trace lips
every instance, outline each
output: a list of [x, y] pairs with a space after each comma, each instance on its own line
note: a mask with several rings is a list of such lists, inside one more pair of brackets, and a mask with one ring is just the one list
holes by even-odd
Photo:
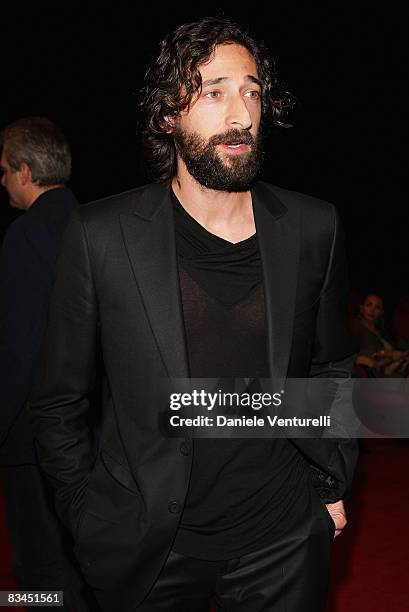
[[246, 145], [251, 146], [253, 142], [249, 142], [245, 140], [239, 140], [241, 141], [236, 140], [234, 141], [224, 141], [219, 144], [221, 144], [227, 146], [235, 146]]
[[209, 145], [214, 146], [220, 145], [228, 147], [228, 146], [243, 145], [253, 146], [255, 141], [253, 136], [246, 130], [239, 130], [231, 129], [222, 134], [215, 135], [209, 139]]
[[242, 142], [238, 143], [221, 143], [221, 145], [220, 145], [223, 149], [228, 150], [232, 152], [237, 152], [248, 151], [249, 147], [251, 146], [246, 143]]

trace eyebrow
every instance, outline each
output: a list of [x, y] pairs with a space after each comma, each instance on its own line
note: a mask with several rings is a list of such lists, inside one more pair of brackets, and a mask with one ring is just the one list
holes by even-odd
[[[218, 77], [216, 78], [207, 80], [203, 82], [202, 83], [202, 88], [209, 86], [215, 85], [228, 80], [231, 78], [229, 77]], [[246, 81], [247, 81], [258, 84], [261, 88], [262, 86], [261, 81], [255, 77], [251, 75], [246, 75], [244, 79]]]

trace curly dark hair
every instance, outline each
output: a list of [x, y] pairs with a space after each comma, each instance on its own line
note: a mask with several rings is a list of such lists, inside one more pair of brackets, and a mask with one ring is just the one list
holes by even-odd
[[236, 43], [246, 48], [255, 60], [262, 87], [261, 116], [263, 128], [269, 125], [288, 127], [284, 120], [284, 112], [294, 104], [291, 94], [284, 89], [278, 78], [274, 63], [269, 57], [264, 44], [256, 42], [241, 26], [226, 18], [208, 17], [195, 22], [181, 25], [161, 41], [158, 55], [149, 65], [145, 75], [145, 84], [140, 94], [139, 109], [143, 115], [142, 130], [144, 153], [152, 178], [157, 181], [164, 181], [174, 176], [176, 169], [176, 152], [172, 134], [167, 132], [166, 116], [176, 115], [188, 107], [194, 95], [201, 90], [201, 80], [199, 66], [209, 60], [216, 45]]

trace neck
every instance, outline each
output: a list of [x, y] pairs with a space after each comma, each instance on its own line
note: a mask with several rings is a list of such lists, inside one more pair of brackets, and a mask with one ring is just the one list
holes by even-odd
[[43, 194], [50, 190], [63, 187], [65, 185], [59, 184], [55, 184], [57, 185], [41, 186], [33, 185], [33, 187], [27, 195], [26, 206], [27, 209], [31, 207], [34, 202]]
[[231, 242], [238, 242], [246, 239], [255, 233], [255, 226], [253, 213], [251, 192], [228, 192], [209, 189], [201, 185], [187, 172], [179, 171], [177, 176], [172, 180], [172, 189], [185, 210], [201, 225], [208, 231]]

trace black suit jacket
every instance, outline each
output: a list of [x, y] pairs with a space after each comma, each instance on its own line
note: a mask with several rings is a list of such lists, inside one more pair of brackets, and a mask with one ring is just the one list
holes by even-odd
[[0, 463], [11, 464], [36, 463], [36, 458], [30, 422], [24, 406], [34, 381], [42, 339], [46, 328], [48, 307], [54, 275], [54, 268], [62, 235], [70, 213], [77, 205], [77, 200], [68, 188], [56, 188], [41, 194], [27, 211], [12, 223], [5, 237], [0, 254]]
[[[191, 441], [163, 436], [158, 427], [158, 412], [165, 399], [162, 389], [169, 378], [189, 377], [175, 246], [172, 206], [167, 183], [143, 187], [85, 206], [75, 212], [65, 234], [51, 305], [43, 368], [31, 404], [40, 461], [55, 486], [58, 512], [75, 537], [77, 556], [88, 580], [107, 609], [131, 610], [142, 599], [160, 571], [178, 526], [185, 499], [191, 467]], [[333, 205], [261, 182], [251, 191], [264, 275], [270, 369], [272, 378], [308, 377], [312, 365], [320, 376], [353, 351], [345, 322], [346, 266], [338, 218]], [[298, 447], [326, 480], [329, 499], [338, 499], [347, 493], [356, 459], [356, 446], [351, 441], [295, 440]], [[92, 433], [87, 425], [88, 398], [95, 381], [97, 345], [101, 344], [109, 391], [104, 402], [98, 452], [94, 452]]]

